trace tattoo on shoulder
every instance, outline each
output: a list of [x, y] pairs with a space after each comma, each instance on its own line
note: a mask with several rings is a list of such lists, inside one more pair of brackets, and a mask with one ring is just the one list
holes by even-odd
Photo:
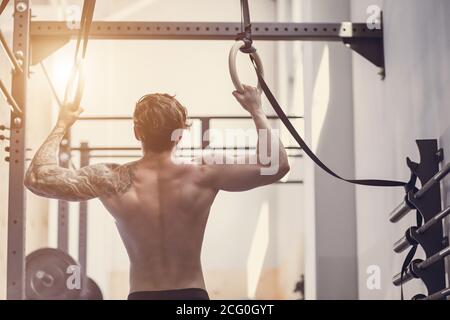
[[[119, 165], [100, 165], [96, 167], [90, 167], [95, 168], [94, 172], [89, 172], [90, 179], [93, 184], [97, 189], [100, 196], [111, 196], [119, 194], [123, 194], [127, 192], [131, 188], [134, 178], [134, 164], [130, 163], [131, 164]], [[86, 169], [91, 168], [87, 167]]]
[[135, 177], [134, 176], [134, 163], [130, 163], [125, 165], [119, 166], [114, 170], [116, 172], [115, 187], [114, 189], [116, 194], [122, 194], [127, 192], [131, 187]]

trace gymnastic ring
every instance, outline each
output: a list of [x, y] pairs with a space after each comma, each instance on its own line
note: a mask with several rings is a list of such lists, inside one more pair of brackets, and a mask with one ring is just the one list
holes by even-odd
[[74, 65], [71, 71], [70, 77], [66, 88], [64, 101], [64, 105], [71, 104], [74, 108], [78, 108], [81, 102], [82, 97], [84, 90], [85, 78], [84, 65], [84, 61], [80, 57]]
[[[239, 78], [237, 73], [236, 62], [237, 54], [240, 50], [241, 47], [246, 44], [242, 40], [238, 40], [233, 46], [230, 52], [229, 57], [229, 69], [232, 81], [237, 91], [241, 93], [245, 91], [243, 86]], [[256, 65], [262, 76], [264, 76], [264, 70], [263, 66], [262, 61], [256, 51], [255, 53], [249, 53], [255, 61]], [[258, 84], [258, 89], [262, 90], [259, 83]]]

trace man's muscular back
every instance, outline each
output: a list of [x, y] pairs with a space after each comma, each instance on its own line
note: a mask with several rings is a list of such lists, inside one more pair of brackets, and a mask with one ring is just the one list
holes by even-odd
[[100, 198], [105, 206], [114, 217], [130, 259], [131, 292], [168, 290], [187, 288], [205, 288], [200, 260], [203, 237], [208, 216], [217, 191], [208, 184], [204, 168], [200, 166], [183, 164], [176, 164], [169, 159], [143, 160], [124, 166], [129, 168], [123, 171], [130, 174], [130, 184], [125, 192]]
[[[130, 258], [131, 266], [131, 292], [150, 292], [191, 288], [205, 289], [200, 259], [204, 232], [210, 209], [218, 191], [241, 192], [277, 182], [288, 173], [290, 168], [286, 151], [278, 136], [273, 131], [261, 107], [261, 91], [244, 85], [245, 93], [233, 92], [234, 96], [251, 115], [258, 134], [258, 145], [256, 154], [234, 159], [223, 159], [215, 163], [204, 157], [199, 165], [177, 164], [173, 162], [173, 152], [181, 137], [174, 140], [174, 129], [187, 129], [187, 111], [172, 96], [157, 94], [144, 96], [137, 104], [134, 117], [134, 129], [136, 138], [142, 143], [144, 154], [142, 159], [137, 162], [121, 166], [116, 164], [96, 164], [76, 170], [64, 168], [58, 165], [57, 151], [67, 131], [77, 119], [82, 109], [73, 110], [70, 105], [61, 108], [58, 123], [34, 157], [27, 172], [25, 182], [26, 187], [37, 195], [49, 198], [77, 202], [99, 198], [114, 217]], [[265, 161], [270, 154], [270, 162]]]

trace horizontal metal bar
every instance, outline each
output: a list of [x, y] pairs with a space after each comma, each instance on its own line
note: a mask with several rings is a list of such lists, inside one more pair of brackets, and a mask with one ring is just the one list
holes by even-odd
[[450, 173], [450, 163], [447, 163], [442, 170], [441, 170], [431, 179], [415, 194], [415, 198], [419, 199], [423, 196], [432, 188], [437, 184]]
[[[430, 220], [427, 222], [422, 226], [413, 232], [415, 232], [418, 234], [423, 234], [428, 231], [431, 227], [440, 222], [448, 216], [450, 215], [450, 206], [444, 210], [439, 213]], [[394, 244], [394, 252], [399, 253], [403, 252], [405, 250], [413, 244], [410, 242], [414, 240], [410, 239], [405, 235], [399, 240]]]
[[395, 223], [399, 221], [400, 220], [412, 210], [414, 209], [408, 205], [407, 201], [404, 200], [401, 204], [396, 207], [389, 215], [389, 218], [390, 222]]
[[135, 159], [142, 158], [143, 155], [100, 155], [90, 154], [90, 158], [99, 159]]
[[424, 298], [423, 300], [443, 300], [450, 296], [450, 288], [447, 288], [441, 291]]
[[450, 247], [447, 247], [424, 261], [418, 265], [418, 268], [421, 269], [425, 269], [439, 261], [450, 255]]
[[[90, 158], [103, 159], [107, 158], [106, 159], [114, 158], [121, 159], [119, 158], [128, 159], [140, 158], [143, 156], [141, 155], [91, 155], [93, 154], [89, 155]], [[302, 180], [292, 180], [288, 181], [281, 181], [274, 184], [293, 184], [291, 185], [298, 184], [304, 184], [304, 181]], [[87, 150], [85, 149], [84, 149], [85, 151]]]
[[[128, 121], [133, 120], [133, 117], [125, 116], [104, 116], [106, 117], [99, 116], [95, 116], [91, 117], [87, 116], [88, 117], [81, 117], [77, 120], [82, 121]], [[251, 120], [253, 117], [245, 116], [192, 116], [188, 119], [195, 120]], [[301, 116], [289, 116], [288, 118], [292, 120], [305, 119]], [[280, 119], [276, 116], [266, 116], [270, 120], [277, 120]]]
[[[92, 155], [91, 153], [90, 157], [92, 158], [99, 159], [137, 159], [142, 158], [142, 155], [94, 155], [96, 154]], [[303, 155], [288, 155], [288, 158], [303, 158]], [[179, 157], [186, 157], [186, 158], [194, 156], [195, 155], [182, 155]]]
[[396, 242], [394, 244], [394, 249], [393, 247], [394, 252], [399, 253], [403, 252], [405, 250], [412, 245], [406, 236], [404, 236]]
[[413, 279], [414, 279], [414, 277], [409, 270], [403, 275], [403, 279], [401, 276], [401, 272], [394, 276], [392, 281], [395, 286], [399, 286], [406, 283], [407, 282]]
[[142, 151], [142, 148], [138, 147], [89, 147], [89, 149], [85, 150], [87, 149], [76, 147], [74, 147], [69, 150], [74, 151]]
[[423, 234], [424, 233], [433, 226], [437, 223], [441, 221], [447, 217], [450, 213], [450, 206], [448, 207], [442, 211], [418, 229], [417, 231], [419, 234]]
[[87, 116], [85, 117], [81, 117], [76, 121], [128, 121], [133, 120], [133, 117], [125, 116], [93, 116], [91, 117]]
[[[103, 147], [89, 147], [88, 149], [84, 148], [78, 147], [71, 148], [72, 151], [142, 151], [142, 147], [107, 147], [101, 146]], [[199, 147], [188, 147], [184, 148], [178, 148], [175, 150], [182, 151], [234, 151], [232, 150], [241, 151], [250, 151], [257, 149], [253, 147], [241, 147], [219, 148], [214, 148], [212, 147], [207, 149], [203, 149]], [[286, 150], [295, 150], [300, 151], [303, 150], [299, 147], [285, 147]]]
[[[96, 21], [92, 23], [90, 39], [116, 39], [139, 40], [153, 39], [176, 40], [234, 40], [241, 31], [241, 22], [116, 22]], [[347, 38], [383, 38], [382, 30], [377, 29], [369, 30], [366, 23], [342, 22], [344, 23], [253, 23], [252, 28], [252, 35], [254, 40], [296, 40], [319, 41], [341, 41]], [[32, 21], [31, 26], [31, 38], [38, 39], [60, 37], [75, 38], [78, 34], [78, 30], [69, 27], [65, 21]]]
[[[418, 269], [423, 270], [440, 261], [446, 257], [450, 255], [450, 247], [447, 247], [424, 261], [421, 262], [417, 264], [416, 265]], [[416, 277], [412, 274], [411, 269], [411, 265], [410, 265], [405, 273], [403, 277], [403, 282], [401, 278], [401, 273], [397, 274], [393, 279], [393, 283], [395, 286], [399, 286], [407, 282]]]
[[[419, 199], [422, 197], [432, 188], [437, 184], [450, 173], [450, 163], [446, 164], [442, 170], [441, 170], [432, 178], [418, 191], [414, 195], [415, 199]], [[397, 222], [401, 219], [412, 210], [415, 208], [410, 207], [408, 203], [405, 200], [391, 212], [389, 216], [389, 220], [393, 223]]]
[[14, 54], [8, 45], [8, 44], [1, 30], [0, 31], [0, 43], [8, 57], [8, 59], [11, 65], [15, 72], [23, 72], [18, 60], [16, 58]]
[[6, 100], [10, 107], [12, 112], [22, 114], [22, 109], [20, 108], [15, 100], [9, 92], [3, 82], [0, 79], [0, 90], [2, 94]]
[[285, 182], [281, 181], [274, 184], [287, 184], [285, 185], [292, 184], [292, 185], [296, 184], [294, 185], [299, 184], [304, 184], [304, 181], [300, 180], [293, 180], [289, 181], [283, 181]]

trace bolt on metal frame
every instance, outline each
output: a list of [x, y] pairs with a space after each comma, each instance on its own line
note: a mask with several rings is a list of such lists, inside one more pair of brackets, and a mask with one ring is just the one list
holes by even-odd
[[[79, 237], [78, 242], [78, 260], [81, 267], [82, 273], [84, 278], [83, 281], [84, 284], [87, 276], [87, 269], [88, 247], [87, 248], [88, 240], [88, 202], [84, 201], [79, 204], [79, 227], [78, 233]], [[89, 143], [83, 142], [80, 147], [80, 167], [84, 167], [90, 165], [90, 158]]]
[[[7, 299], [18, 300], [25, 298], [25, 241], [26, 227], [25, 189], [23, 183], [26, 159], [25, 148], [25, 125], [26, 97], [29, 68], [29, 64], [37, 64], [76, 37], [78, 30], [69, 28], [67, 22], [53, 21], [31, 21], [30, 0], [14, 0], [13, 54], [7, 53], [10, 60], [14, 67], [11, 98], [9, 102], [13, 107], [11, 118], [11, 129], [9, 189], [7, 267]], [[341, 23], [253, 23], [253, 39], [257, 41], [327, 41], [342, 42], [374, 64], [384, 70], [384, 46], [382, 29], [370, 29], [366, 24], [360, 23], [345, 22]], [[123, 40], [127, 39], [152, 40], [234, 40], [241, 29], [241, 23], [199, 22], [93, 22], [91, 39], [112, 39]], [[3, 46], [3, 37], [0, 37]]]

